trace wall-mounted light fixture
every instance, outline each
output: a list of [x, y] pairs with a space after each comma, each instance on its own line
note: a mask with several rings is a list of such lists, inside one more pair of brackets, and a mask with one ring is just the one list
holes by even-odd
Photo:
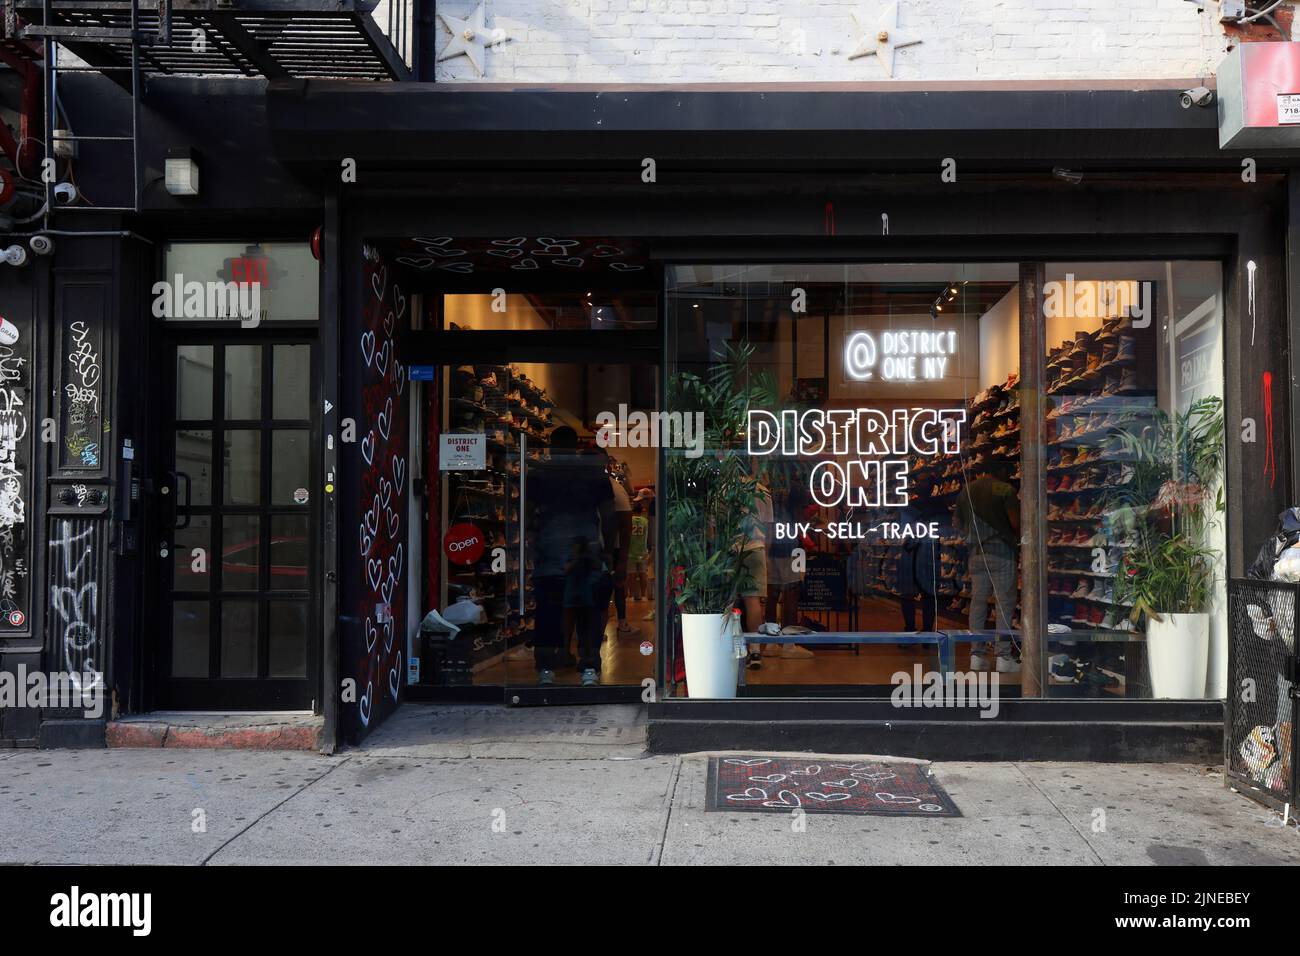
[[176, 196], [197, 196], [199, 192], [199, 170], [196, 153], [191, 147], [169, 150], [164, 163], [164, 183], [167, 193]]

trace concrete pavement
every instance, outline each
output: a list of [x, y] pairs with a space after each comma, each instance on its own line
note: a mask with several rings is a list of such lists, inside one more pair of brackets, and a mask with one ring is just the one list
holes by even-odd
[[653, 756], [643, 753], [644, 719], [639, 706], [509, 709], [494, 706], [406, 704], [361, 747], [328, 758], [310, 753], [165, 749], [73, 751], [0, 751], [0, 863], [312, 864], [317, 863], [624, 863], [1049, 864], [1300, 864], [1300, 832], [1278, 828], [1276, 815], [1223, 787], [1213, 768], [1182, 765], [1043, 763], [935, 763], [933, 771], [965, 815], [941, 819], [808, 815], [801, 826], [783, 814], [704, 812], [707, 755]]

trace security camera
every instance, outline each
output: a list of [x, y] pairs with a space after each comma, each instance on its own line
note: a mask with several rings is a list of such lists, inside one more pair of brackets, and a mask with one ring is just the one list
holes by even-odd
[[1181, 108], [1188, 109], [1195, 105], [1201, 107], [1207, 107], [1213, 104], [1215, 96], [1214, 91], [1206, 87], [1202, 86], [1183, 91], [1179, 97]]
[[69, 205], [75, 202], [78, 196], [77, 188], [72, 184], [68, 182], [60, 182], [54, 188], [54, 196], [57, 202], [64, 205]]
[[0, 256], [4, 262], [12, 266], [19, 267], [23, 266], [27, 263], [28, 257], [27, 250], [22, 246], [18, 244], [13, 244], [4, 249]]
[[54, 250], [54, 243], [49, 237], [41, 235], [35, 235], [29, 241], [29, 245], [33, 253], [40, 256], [46, 256], [51, 254]]

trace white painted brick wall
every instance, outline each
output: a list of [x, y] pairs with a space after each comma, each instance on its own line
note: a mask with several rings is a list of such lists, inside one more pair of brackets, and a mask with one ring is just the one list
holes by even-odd
[[[638, 83], [879, 81], [887, 78], [877, 57], [847, 58], [861, 38], [850, 14], [859, 10], [872, 25], [893, 0], [484, 0], [489, 29], [502, 29], [511, 39], [487, 49], [484, 76], [478, 77], [466, 56], [455, 56], [438, 63], [437, 79], [459, 82]], [[921, 36], [923, 43], [897, 50], [893, 78], [900, 81], [1179, 78], [1209, 75], [1225, 53], [1226, 42], [1212, 1], [1203, 13], [1185, 0], [899, 0], [899, 28]], [[438, 11], [468, 18], [479, 0], [439, 0]], [[440, 26], [439, 51], [450, 37]]]

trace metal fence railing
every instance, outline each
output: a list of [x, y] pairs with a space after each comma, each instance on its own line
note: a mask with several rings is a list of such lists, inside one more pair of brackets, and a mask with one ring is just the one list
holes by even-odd
[[417, 4], [420, 0], [379, 0], [371, 14], [372, 19], [388, 39], [391, 45], [408, 69], [413, 69], [415, 65], [415, 35], [417, 28]]
[[1229, 583], [1229, 682], [1225, 716], [1225, 772], [1229, 782], [1240, 790], [1276, 808], [1296, 802], [1298, 749], [1295, 728], [1298, 714], [1296, 656], [1296, 636], [1300, 626], [1300, 585], [1236, 578]]

